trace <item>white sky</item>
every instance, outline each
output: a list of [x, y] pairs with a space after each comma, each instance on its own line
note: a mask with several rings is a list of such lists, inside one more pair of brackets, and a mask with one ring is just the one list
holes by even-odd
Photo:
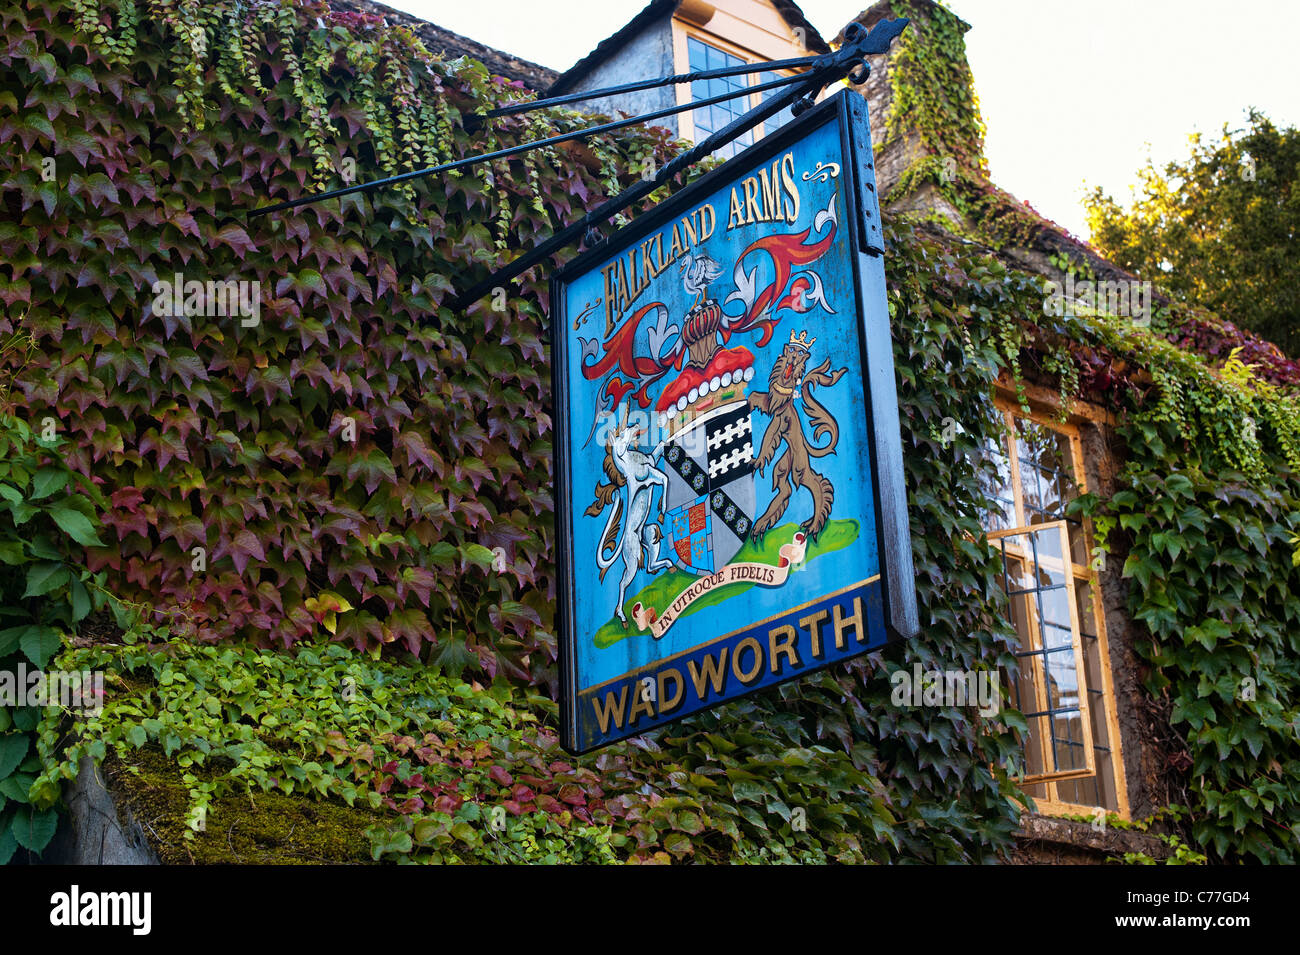
[[[1082, 0], [950, 0], [948, 5], [972, 26], [965, 39], [987, 131], [986, 150], [995, 182], [1081, 237], [1088, 236], [1080, 200], [1087, 186], [1101, 185], [1123, 202], [1148, 151], [1159, 163], [1187, 155], [1187, 135], [1194, 129], [1216, 136], [1224, 122], [1244, 126], [1246, 107], [1255, 106], [1280, 125], [1300, 126], [1300, 0]], [[493, 47], [558, 70], [569, 67], [638, 12], [647, 0], [382, 0], [393, 6]], [[867, 0], [797, 0], [808, 18], [828, 40], [871, 1]]]

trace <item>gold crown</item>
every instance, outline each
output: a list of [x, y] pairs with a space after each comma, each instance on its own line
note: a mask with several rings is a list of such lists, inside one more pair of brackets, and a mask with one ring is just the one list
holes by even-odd
[[789, 344], [798, 346], [810, 352], [812, 345], [816, 343], [816, 338], [808, 339], [806, 330], [799, 333], [798, 339], [792, 329], [790, 336]]

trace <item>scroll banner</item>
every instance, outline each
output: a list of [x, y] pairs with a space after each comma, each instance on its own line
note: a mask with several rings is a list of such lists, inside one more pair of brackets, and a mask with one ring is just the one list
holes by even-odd
[[638, 628], [650, 631], [654, 638], [660, 639], [695, 601], [717, 588], [736, 583], [747, 583], [767, 587], [777, 587], [785, 583], [791, 570], [804, 560], [806, 549], [806, 533], [796, 532], [791, 543], [781, 546], [778, 553], [778, 565], [750, 562], [740, 562], [727, 565], [712, 575], [702, 577], [680, 594], [663, 612], [662, 616], [652, 607], [643, 607], [639, 601], [633, 606], [632, 613]]

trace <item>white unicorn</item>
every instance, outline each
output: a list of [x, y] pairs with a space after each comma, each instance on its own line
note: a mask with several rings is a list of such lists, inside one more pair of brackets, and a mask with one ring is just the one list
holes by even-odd
[[[640, 426], [627, 427], [624, 409], [621, 423], [608, 440], [604, 469], [608, 482], [597, 484], [595, 491], [596, 500], [585, 510], [587, 515], [597, 517], [607, 508], [614, 505], [598, 546], [597, 561], [602, 582], [607, 571], [621, 559], [624, 564], [615, 611], [625, 629], [628, 625], [624, 605], [627, 589], [642, 565], [651, 574], [674, 567], [670, 559], [658, 557], [662, 532], [657, 523], [664, 518], [664, 501], [668, 488], [667, 475], [656, 467], [651, 456], [635, 447], [635, 442], [644, 432]], [[657, 522], [649, 523], [655, 485], [660, 488]], [[626, 511], [626, 527], [622, 518]]]

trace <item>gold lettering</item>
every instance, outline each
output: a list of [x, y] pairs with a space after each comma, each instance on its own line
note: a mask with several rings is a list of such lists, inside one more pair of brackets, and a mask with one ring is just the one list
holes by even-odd
[[672, 261], [665, 262], [663, 258], [662, 239], [662, 232], [655, 234], [654, 241], [655, 257], [657, 265], [657, 274], [664, 272]]
[[769, 631], [769, 662], [771, 674], [779, 673], [778, 656], [785, 656], [792, 667], [797, 667], [801, 664], [797, 654], [796, 646], [798, 637], [796, 630], [787, 624]]
[[[757, 679], [763, 668], [763, 656], [761, 644], [753, 637], [746, 637], [737, 643], [732, 654], [732, 672], [741, 683], [747, 685]], [[752, 649], [754, 656], [753, 666], [751, 670], [742, 672], [740, 662], [742, 654], [746, 649]]]
[[725, 683], [726, 662], [729, 648], [723, 647], [716, 658], [711, 654], [704, 657], [698, 669], [695, 660], [688, 661], [688, 669], [698, 698], [703, 701], [706, 695], [705, 682], [712, 684], [714, 694], [720, 694]]
[[813, 656], [820, 657], [822, 653], [821, 636], [821, 625], [826, 620], [828, 615], [825, 610], [821, 610], [799, 620], [799, 625], [809, 631], [811, 638], [811, 651]]
[[843, 649], [845, 645], [845, 632], [848, 626], [853, 626], [855, 630], [855, 638], [858, 643], [866, 643], [866, 635], [863, 623], [861, 601], [861, 597], [854, 597], [854, 614], [847, 618], [843, 617], [840, 607], [837, 603], [834, 609], [834, 620], [835, 640], [837, 649]]
[[624, 713], [628, 689], [628, 685], [624, 683], [619, 694], [616, 709], [613, 700], [613, 691], [607, 691], [605, 695], [605, 704], [603, 708], [596, 699], [592, 700], [601, 733], [608, 733], [612, 715], [615, 729], [621, 729], [623, 725]]
[[773, 161], [770, 177], [768, 169], [764, 168], [759, 172], [763, 212], [762, 220], [766, 222], [775, 220], [780, 214], [781, 206], [779, 194], [779, 161]]
[[619, 303], [618, 308], [620, 315], [628, 309], [631, 297], [628, 290], [627, 277], [621, 257], [616, 263], [617, 267], [616, 273]]
[[764, 221], [762, 217], [762, 211], [758, 203], [758, 194], [759, 184], [757, 179], [753, 176], [745, 178], [742, 184], [744, 190], [747, 224], [752, 224], [759, 221]]
[[704, 242], [714, 233], [716, 226], [716, 213], [711, 204], [707, 204], [701, 207], [700, 212], [701, 220], [699, 241]]
[[634, 249], [630, 249], [627, 253], [627, 268], [632, 286], [630, 299], [635, 300], [646, 287], [639, 269], [636, 264], [636, 253]]
[[798, 189], [794, 177], [795, 167], [792, 153], [786, 153], [781, 162], [781, 174], [784, 187], [790, 201], [787, 207], [786, 218], [788, 223], [795, 223], [799, 216], [800, 199]]
[[744, 214], [736, 188], [733, 186], [731, 190], [730, 199], [730, 207], [728, 224], [727, 229], [729, 231], [739, 226], [746, 224]]
[[642, 714], [652, 717], [654, 716], [654, 699], [647, 698], [647, 695], [639, 684], [634, 688], [633, 699], [633, 704], [628, 716], [628, 725], [634, 725], [639, 719]]
[[644, 283], [647, 288], [659, 273], [654, 269], [653, 260], [649, 248], [653, 241], [652, 239], [648, 239], [640, 244], [642, 274], [644, 278]]
[[[660, 671], [657, 677], [657, 686], [660, 715], [671, 712], [681, 703], [684, 695], [684, 680], [680, 672], [675, 668], [667, 668]], [[670, 699], [665, 691], [665, 685], [669, 677], [675, 683], [674, 693]]]
[[681, 221], [684, 228], [685, 237], [687, 244], [687, 248], [693, 247], [698, 244], [698, 233], [694, 219], [698, 212], [693, 212], [690, 217], [683, 218]]
[[617, 264], [617, 260], [601, 270], [604, 277], [605, 301], [605, 307], [607, 319], [606, 335], [611, 335], [615, 327], [616, 305], [616, 298], [617, 294], [614, 281], [614, 275]]

